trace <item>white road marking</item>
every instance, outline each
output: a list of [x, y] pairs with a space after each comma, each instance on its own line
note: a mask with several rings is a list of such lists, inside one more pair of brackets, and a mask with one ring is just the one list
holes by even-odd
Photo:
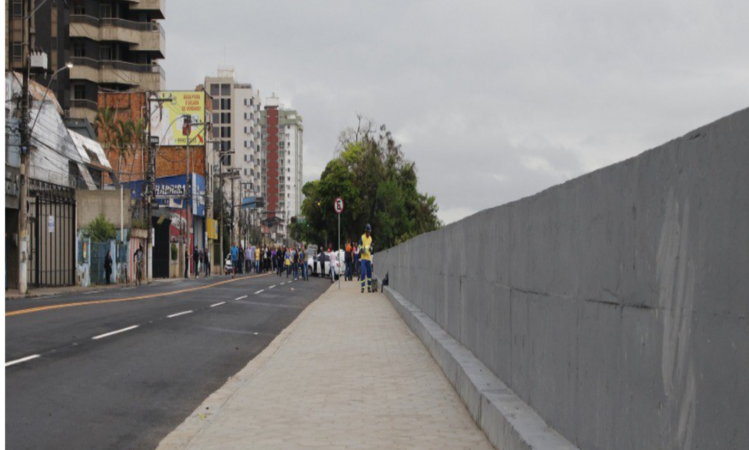
[[276, 287], [276, 285], [273, 285], [268, 288], [271, 289], [272, 289]]
[[265, 291], [263, 290], [265, 289], [262, 289], [256, 292], [255, 293], [255, 294], [259, 294]]
[[279, 284], [282, 286], [286, 284], [284, 281], [283, 283]]
[[92, 340], [96, 340], [113, 335], [135, 329], [139, 327], [139, 325], [135, 325], [126, 328], [111, 332], [96, 336], [92, 338]]
[[189, 311], [185, 311], [167, 316], [167, 318], [172, 318], [183, 315], [192, 313], [194, 311], [190, 310], [187, 310]]
[[219, 306], [224, 304], [226, 303], [225, 301], [223, 302], [217, 303], [210, 306], [211, 308]]
[[94, 290], [96, 291], [92, 291], [83, 293], [83, 295], [89, 295], [103, 292], [103, 290]]
[[241, 296], [235, 299], [235, 300], [239, 300], [243, 299], [247, 297], [247, 295], [243, 295], [245, 296]]
[[16, 360], [4, 363], [6, 368], [13, 365], [31, 360], [32, 360], [37, 358], [41, 356], [37, 354], [33, 355]]

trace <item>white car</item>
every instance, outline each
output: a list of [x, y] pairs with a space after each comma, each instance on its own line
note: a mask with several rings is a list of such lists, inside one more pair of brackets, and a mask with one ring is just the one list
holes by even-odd
[[[324, 277], [328, 276], [330, 269], [329, 253], [325, 252], [312, 257], [308, 258], [307, 264], [311, 275]], [[333, 269], [336, 279], [342, 273], [344, 261], [345, 253], [342, 249], [336, 252], [335, 263]]]

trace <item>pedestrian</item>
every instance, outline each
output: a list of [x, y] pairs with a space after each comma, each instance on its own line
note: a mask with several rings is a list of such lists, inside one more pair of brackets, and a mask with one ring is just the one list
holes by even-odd
[[271, 257], [271, 252], [269, 247], [266, 247], [265, 250], [265, 260], [264, 258], [265, 264], [265, 271], [269, 273], [271, 269], [271, 265], [270, 261]]
[[246, 273], [250, 274], [251, 272], [251, 267], [252, 263], [251, 259], [251, 249], [249, 245], [245, 248], [245, 269]]
[[184, 274], [184, 278], [188, 279], [189, 278], [188, 273], [189, 275], [190, 257], [189, 251], [186, 245], [185, 250], [185, 257]]
[[141, 284], [142, 273], [143, 269], [142, 264], [143, 266], [143, 257], [144, 253], [142, 244], [140, 244], [134, 255], [136, 266], [136, 286]]
[[371, 292], [372, 264], [371, 265], [373, 246], [373, 240], [371, 236], [371, 227], [368, 223], [365, 228], [365, 232], [362, 236], [359, 243], [361, 250], [361, 292], [364, 293], [365, 281], [367, 288], [367, 292]]
[[283, 267], [284, 267], [285, 255], [285, 251], [284, 249], [281, 245], [277, 253], [277, 261], [276, 265], [277, 265], [276, 269], [279, 277], [282, 275]]
[[193, 252], [194, 271], [196, 279], [197, 279], [199, 274], [198, 271], [198, 264], [200, 256], [197, 246], [195, 246]]
[[204, 252], [204, 268], [205, 276], [208, 277], [210, 276], [211, 270], [210, 264], [209, 251], [207, 247], [206, 248]]
[[110, 279], [112, 272], [112, 265], [113, 263], [110, 250], [108, 250], [106, 255], [104, 264], [106, 280], [106, 284], [109, 285], [110, 283]]
[[296, 248], [292, 248], [292, 257], [291, 255], [292, 263], [292, 270], [293, 278], [295, 281], [298, 277], [298, 271], [299, 261], [298, 256], [299, 258], [298, 252]]
[[245, 254], [241, 246], [241, 244], [238, 248], [238, 273], [243, 275], [244, 271], [244, 256]]
[[359, 281], [361, 281], [360, 272], [360, 259], [361, 253], [360, 255], [361, 250], [359, 245], [354, 245], [353, 254], [354, 272], [354, 276], [356, 276]]
[[284, 266], [285, 266], [286, 276], [288, 280], [291, 271], [291, 267], [292, 263], [291, 258], [291, 252], [287, 251], [285, 255]]
[[301, 276], [303, 280], [308, 281], [308, 270], [306, 258], [306, 253], [304, 247], [305, 246], [301, 246], [299, 251], [300, 255], [299, 258], [301, 266]]
[[258, 245], [255, 250], [255, 256], [256, 262], [255, 260], [256, 268], [256, 272], [260, 274], [261, 254], [261, 250], [260, 245]]
[[336, 274], [337, 257], [333, 249], [332, 242], [329, 246], [328, 250], [329, 270], [329, 274], [331, 279], [331, 283], [335, 282]]
[[232, 270], [232, 278], [235, 278], [236, 272], [236, 268], [238, 263], [238, 259], [239, 251], [237, 244], [235, 243], [231, 248]]
[[353, 250], [352, 245], [350, 239], [346, 245], [345, 250], [345, 254], [344, 258], [345, 262], [345, 281], [352, 281], [353, 261]]

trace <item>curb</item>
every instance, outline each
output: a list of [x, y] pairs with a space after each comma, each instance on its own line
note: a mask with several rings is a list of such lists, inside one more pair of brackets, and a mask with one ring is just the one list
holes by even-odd
[[417, 307], [405, 299], [396, 291], [386, 285], [384, 293], [395, 309], [410, 329], [422, 342], [457, 392], [473, 419], [485, 434], [495, 448], [505, 450], [580, 450], [575, 446], [549, 426], [544, 421], [532, 408], [524, 402], [467, 349], [454, 339]]

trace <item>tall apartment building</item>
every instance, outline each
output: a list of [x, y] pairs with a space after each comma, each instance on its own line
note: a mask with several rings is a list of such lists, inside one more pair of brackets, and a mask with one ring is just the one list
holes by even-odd
[[299, 216], [301, 212], [303, 177], [303, 118], [297, 111], [285, 108], [279, 102], [278, 98], [274, 96], [267, 99], [261, 118], [263, 140], [261, 148], [266, 156], [266, 170], [265, 184], [267, 195], [266, 207], [268, 218], [276, 218], [275, 236], [272, 235], [274, 231], [270, 231], [272, 239], [278, 242], [285, 240], [289, 237], [288, 229], [291, 218]]
[[[263, 178], [264, 174], [264, 160], [260, 143], [260, 119], [261, 107], [260, 92], [250, 84], [236, 82], [233, 68], [220, 67], [216, 77], [206, 77], [204, 88], [213, 98], [213, 118], [212, 139], [216, 142], [215, 149], [235, 152], [224, 157], [222, 169], [226, 171], [230, 168], [238, 171], [238, 177], [234, 185], [235, 203], [239, 204], [241, 199], [250, 197], [264, 198]], [[252, 223], [258, 223], [260, 214], [257, 209], [252, 209]], [[225, 183], [225, 193], [228, 194], [233, 184]]]
[[[49, 57], [50, 75], [71, 61], [74, 66], [57, 74], [51, 86], [68, 117], [96, 120], [98, 91], [123, 91], [135, 89], [162, 91], [165, 87], [165, 72], [156, 60], [165, 58], [165, 36], [163, 28], [157, 21], [165, 18], [166, 0], [97, 1], [93, 0], [46, 1], [38, 0], [6, 0], [6, 70], [21, 70], [24, 58], [23, 33], [23, 19], [25, 12], [39, 7], [28, 22], [31, 27], [33, 48], [42, 49]], [[48, 85], [49, 79], [37, 80], [44, 85]]]

